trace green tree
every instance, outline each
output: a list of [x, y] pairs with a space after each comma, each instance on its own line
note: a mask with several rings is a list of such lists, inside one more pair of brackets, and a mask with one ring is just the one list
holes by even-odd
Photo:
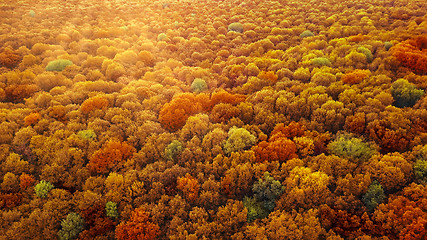
[[427, 160], [422, 160], [420, 159], [416, 161], [414, 165], [414, 172], [415, 176], [420, 183], [425, 184], [427, 183]]
[[329, 152], [338, 156], [346, 158], [354, 162], [359, 162], [366, 161], [376, 152], [375, 148], [371, 147], [368, 143], [366, 143], [361, 139], [354, 136], [350, 134], [341, 134], [333, 141], [328, 144], [328, 148]]
[[302, 38], [314, 36], [314, 33], [313, 32], [309, 30], [306, 30], [304, 31], [300, 34], [301, 39]]
[[252, 188], [254, 195], [255, 198], [262, 203], [262, 205], [266, 210], [270, 212], [274, 209], [275, 205], [276, 198], [280, 196], [283, 192], [284, 188], [279, 181], [275, 180], [274, 178], [270, 176], [269, 172], [265, 172], [263, 178], [260, 179], [256, 182], [254, 184]]
[[419, 183], [424, 184], [426, 184], [427, 182], [427, 145], [420, 149], [416, 155], [416, 159], [417, 159], [413, 166], [415, 176]]
[[417, 89], [415, 85], [411, 83], [410, 83], [405, 79], [399, 79], [392, 83], [391, 90], [392, 95], [394, 99], [394, 105], [397, 107], [402, 108], [407, 107], [411, 107], [424, 95], [424, 91], [421, 89]]
[[374, 181], [369, 187], [367, 191], [363, 197], [362, 196], [362, 200], [365, 205], [369, 211], [373, 211], [379, 204], [385, 201], [386, 197], [383, 189], [380, 183], [376, 181]]
[[106, 209], [106, 216], [107, 216], [111, 218], [117, 218], [118, 216], [117, 208], [117, 204], [114, 202], [108, 201], [106, 204], [105, 211]]
[[255, 136], [253, 135], [247, 130], [243, 128], [232, 127], [229, 131], [228, 134], [228, 138], [224, 144], [224, 151], [226, 154], [230, 154], [232, 152], [237, 152], [242, 150], [255, 144], [257, 140]]
[[92, 140], [96, 139], [97, 135], [96, 134], [93, 130], [89, 129], [85, 130], [83, 130], [79, 131], [77, 135], [82, 139], [85, 140]]
[[247, 221], [250, 222], [251, 222], [256, 219], [260, 218], [264, 218], [268, 216], [269, 212], [263, 207], [261, 202], [257, 201], [258, 200], [254, 197], [244, 197], [243, 203], [245, 208], [247, 209]]
[[68, 240], [75, 239], [78, 237], [79, 233], [83, 231], [85, 223], [83, 218], [78, 214], [73, 212], [72, 212], [67, 215], [66, 219], [61, 220], [61, 225], [62, 229], [58, 231], [58, 236], [60, 240]]
[[373, 60], [373, 55], [371, 51], [368, 48], [361, 46], [357, 48], [357, 51], [364, 54], [368, 63], [371, 63]]
[[252, 188], [254, 195], [253, 197], [245, 197], [243, 202], [248, 211], [247, 216], [247, 221], [250, 222], [258, 218], [264, 218], [268, 216], [268, 214], [274, 210], [276, 204], [275, 203], [276, 199], [284, 192], [284, 188], [279, 181], [270, 176], [269, 172], [265, 172], [263, 178], [261, 178], [256, 182], [254, 184]]
[[56, 60], [50, 61], [46, 67], [46, 71], [61, 71], [65, 69], [68, 66], [73, 64], [73, 62], [69, 60], [63, 59], [60, 59]]
[[243, 25], [241, 23], [237, 22], [232, 22], [234, 23], [229, 24], [228, 29], [228, 31], [232, 31], [240, 33], [244, 32], [243, 31]]
[[192, 88], [193, 92], [201, 92], [206, 89], [207, 89], [208, 85], [207, 87], [206, 81], [200, 78], [195, 78], [191, 85], [191, 90]]
[[42, 180], [34, 187], [36, 195], [41, 198], [46, 198], [48, 192], [54, 188], [54, 185], [49, 182]]
[[329, 59], [325, 57], [317, 57], [312, 59], [311, 60], [311, 64], [315, 65], [316, 66], [330, 66], [332, 65]]
[[167, 160], [169, 160], [173, 161], [180, 152], [182, 152], [183, 148], [183, 146], [181, 142], [177, 140], [173, 140], [165, 149], [165, 156]]

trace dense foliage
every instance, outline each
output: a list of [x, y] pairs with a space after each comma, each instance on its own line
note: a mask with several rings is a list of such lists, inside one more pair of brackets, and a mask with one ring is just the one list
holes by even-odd
[[422, 0], [328, 0], [324, 1], [278, 0], [106, 0], [102, 1], [50, 0], [2, 0], [0, 4], [0, 240], [23, 239], [365, 239], [427, 239], [427, 34], [427, 2]]

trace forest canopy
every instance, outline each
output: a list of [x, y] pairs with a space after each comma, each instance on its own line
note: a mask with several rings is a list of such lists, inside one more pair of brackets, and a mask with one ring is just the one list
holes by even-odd
[[328, 0], [324, 1], [280, 0], [103, 0], [70, 1], [54, 0], [3, 0], [0, 4], [0, 240], [55, 239], [105, 240], [162, 239], [427, 239], [427, 5], [424, 0]]

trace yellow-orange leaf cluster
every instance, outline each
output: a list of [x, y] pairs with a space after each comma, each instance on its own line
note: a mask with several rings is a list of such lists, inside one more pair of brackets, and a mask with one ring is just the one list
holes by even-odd
[[179, 177], [177, 180], [177, 188], [182, 191], [188, 200], [193, 201], [197, 199], [198, 195], [199, 188], [199, 184], [197, 180], [189, 174], [188, 173], [183, 177]]
[[302, 136], [304, 134], [304, 130], [302, 126], [297, 123], [293, 122], [286, 126], [280, 124], [276, 125], [268, 141], [262, 141], [251, 149], [255, 152], [257, 162], [272, 161], [285, 161], [297, 157], [297, 149], [296, 145], [290, 138]]
[[7, 48], [0, 52], [0, 66], [4, 66], [8, 68], [12, 68], [18, 64], [21, 58], [21, 57], [12, 50], [9, 48]]
[[134, 152], [136, 151], [134, 147], [125, 142], [121, 142], [114, 140], [108, 142], [100, 149], [93, 153], [89, 159], [89, 162], [87, 166], [92, 172], [101, 173], [105, 173], [114, 166], [114, 165], [131, 157]]
[[80, 110], [82, 113], [87, 114], [92, 111], [96, 109], [101, 109], [106, 108], [109, 104], [109, 100], [102, 96], [96, 96], [85, 100], [81, 105]]
[[177, 96], [173, 98], [171, 102], [165, 104], [160, 111], [159, 117], [159, 121], [166, 130], [172, 131], [176, 131], [184, 126], [189, 116], [198, 113], [211, 111], [212, 107], [219, 103], [226, 103], [230, 104], [235, 105], [245, 100], [247, 96], [238, 94], [233, 94], [229, 93], [224, 90], [219, 90], [221, 91], [213, 92], [209, 100], [209, 96], [203, 93], [196, 95], [192, 93], [184, 93]]
[[31, 113], [24, 118], [24, 122], [27, 126], [36, 124], [41, 118], [41, 117], [40, 113], [36, 112], [32, 113]]
[[149, 221], [149, 215], [141, 208], [136, 208], [132, 213], [132, 215], [129, 221], [120, 223], [116, 228], [115, 233], [117, 239], [122, 240], [148, 240], [155, 239], [159, 232], [159, 226]]
[[355, 70], [345, 74], [341, 77], [341, 81], [344, 83], [349, 84], [355, 84], [359, 83], [364, 79], [370, 75], [372, 73], [368, 70], [357, 69]]

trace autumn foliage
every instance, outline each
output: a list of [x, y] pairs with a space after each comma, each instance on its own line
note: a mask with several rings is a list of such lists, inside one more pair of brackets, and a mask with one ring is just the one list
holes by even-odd
[[0, 53], [0, 66], [4, 66], [8, 68], [12, 68], [16, 66], [18, 64], [21, 59], [21, 57], [11, 49], [9, 48], [4, 48]]
[[268, 141], [262, 141], [252, 148], [255, 153], [256, 158], [258, 162], [271, 161], [285, 161], [297, 157], [297, 148], [294, 142], [290, 138], [301, 136], [305, 133], [300, 124], [293, 122], [286, 126], [282, 125], [284, 124], [279, 124], [274, 128]]
[[423, 239], [427, 236], [427, 232], [425, 226], [426, 220], [426, 205], [425, 201], [426, 193], [426, 186], [412, 184], [403, 190], [405, 196], [392, 196], [386, 204], [381, 204], [374, 213], [374, 220], [381, 224], [382, 234], [392, 237], [397, 236], [401, 239]]
[[20, 183], [20, 188], [23, 190], [27, 189], [28, 187], [32, 186], [35, 181], [35, 180], [31, 175], [24, 173], [19, 177]]
[[359, 83], [364, 79], [370, 75], [372, 73], [368, 70], [357, 69], [353, 71], [345, 74], [341, 77], [341, 81], [347, 84], [355, 84]]
[[114, 166], [119, 163], [131, 157], [134, 152], [135, 152], [135, 148], [125, 142], [115, 141], [117, 140], [112, 140], [107, 142], [103, 147], [95, 152], [90, 156], [88, 165], [87, 166], [92, 172], [101, 173], [105, 173]]
[[26, 125], [33, 125], [37, 123], [41, 118], [41, 115], [39, 113], [35, 112], [33, 113], [31, 113], [24, 118], [24, 121]]
[[[193, 115], [197, 113], [206, 112], [211, 110], [215, 106], [220, 103], [236, 105], [242, 101], [246, 98], [244, 95], [235, 94], [231, 94], [223, 90], [216, 92], [212, 93], [210, 98], [205, 94], [201, 93], [196, 95], [191, 93], [186, 93], [178, 95], [171, 100], [170, 102], [165, 104], [160, 111], [159, 116], [159, 121], [165, 129], [172, 131], [176, 131], [182, 127], [185, 123], [189, 116]], [[217, 119], [216, 121], [222, 121], [222, 118], [228, 119], [232, 116], [238, 114], [228, 109], [226, 113], [220, 115], [232, 115], [228, 117], [213, 117]], [[216, 111], [220, 111], [218, 106], [217, 109]]]
[[115, 224], [112, 219], [108, 218], [105, 213], [105, 204], [103, 201], [99, 201], [94, 204], [84, 209], [82, 209], [81, 214], [84, 219], [85, 223], [85, 229], [79, 235], [79, 239], [92, 239], [97, 236], [102, 235], [111, 230], [114, 229]]
[[94, 96], [96, 97], [89, 98], [84, 101], [81, 105], [80, 110], [82, 113], [87, 114], [96, 109], [101, 109], [106, 108], [109, 104], [108, 99], [104, 98], [106, 97], [98, 96]]
[[418, 73], [423, 74], [427, 73], [427, 35], [420, 35], [402, 42], [391, 48], [393, 54], [400, 62], [404, 66], [414, 70]]
[[425, 0], [403, 0], [247, 1], [226, 0], [180, 1], [124, 0], [95, 1], [53, 1], [9, 0], [0, 2], [0, 239], [172, 239], [261, 239], [363, 239], [426, 239], [427, 127], [427, 24]]
[[130, 220], [122, 223], [117, 226], [115, 231], [116, 237], [120, 240], [148, 240], [155, 239], [159, 232], [159, 226], [149, 221], [149, 215], [141, 208], [136, 208], [132, 213]]
[[173, 98], [171, 102], [165, 104], [162, 108], [159, 115], [159, 121], [165, 129], [172, 131], [176, 131], [184, 125], [188, 117], [192, 115], [203, 111], [209, 107], [209, 100], [201, 98], [201, 95], [196, 95], [189, 93], [183, 94]]
[[198, 196], [199, 186], [198, 180], [194, 178], [189, 174], [188, 173], [183, 177], [179, 177], [177, 180], [177, 188], [183, 192], [184, 194], [188, 199], [188, 200], [192, 201], [196, 200]]

